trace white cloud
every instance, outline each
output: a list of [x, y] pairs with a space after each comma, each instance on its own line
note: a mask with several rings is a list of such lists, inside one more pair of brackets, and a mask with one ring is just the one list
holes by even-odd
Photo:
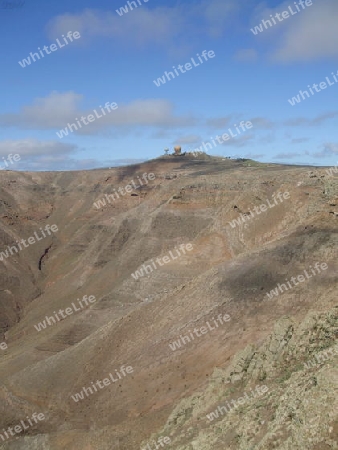
[[327, 155], [331, 154], [338, 154], [338, 143], [328, 142], [323, 145], [323, 150]]
[[302, 117], [295, 118], [286, 120], [284, 123], [285, 126], [296, 127], [301, 126], [299, 127], [306, 126], [318, 126], [322, 124], [326, 121], [337, 117], [338, 115], [338, 111], [331, 111], [329, 112], [323, 113], [313, 118], [313, 119]]
[[182, 21], [182, 17], [179, 8], [175, 8], [160, 7], [150, 10], [144, 6], [121, 17], [116, 12], [108, 11], [103, 12], [91, 9], [86, 9], [82, 12], [78, 14], [66, 14], [58, 16], [51, 20], [47, 25], [47, 32], [52, 41], [69, 30], [74, 31], [79, 31], [84, 40], [95, 37], [109, 37], [120, 39], [120, 42], [126, 42], [130, 41], [134, 44], [144, 44], [150, 42], [157, 44], [161, 42], [165, 43], [168, 39], [173, 37], [180, 33]]
[[[338, 55], [338, 48], [336, 44], [338, 5], [336, 1], [329, 0], [313, 1], [312, 6], [306, 6], [304, 10], [300, 7], [299, 13], [293, 3], [287, 0], [272, 8], [268, 8], [265, 3], [258, 4], [252, 19], [252, 26], [258, 25], [262, 19], [271, 21], [271, 14], [277, 23], [271, 27], [267, 25], [267, 29], [255, 36], [256, 41], [262, 42], [266, 41], [271, 49], [269, 56], [272, 61], [280, 63], [303, 62], [312, 61], [324, 58], [336, 58]], [[275, 15], [277, 13], [281, 14], [284, 10], [289, 12], [289, 17], [279, 22]], [[290, 15], [289, 5], [296, 14]]]
[[[196, 3], [176, 4], [172, 6], [159, 6], [151, 8], [143, 5], [120, 17], [115, 11], [101, 11], [88, 8], [77, 14], [66, 13], [55, 17], [45, 27], [50, 40], [54, 40], [69, 31], [80, 31], [82, 42], [97, 37], [115, 38], [120, 44], [146, 45], [144, 44], [163, 45], [170, 50], [174, 40], [179, 37], [188, 42], [192, 34], [197, 35], [205, 33], [215, 37], [222, 35], [225, 30], [230, 18], [239, 11], [241, 1], [229, 0], [202, 0]], [[198, 27], [191, 25], [195, 22], [192, 18], [196, 19], [200, 23]]]
[[225, 128], [229, 125], [230, 125], [231, 120], [234, 120], [234, 117], [231, 115], [227, 115], [229, 116], [222, 117], [218, 117], [207, 119], [206, 124], [209, 128], [214, 129], [221, 129]]
[[303, 156], [304, 156], [304, 153], [290, 152], [288, 153], [280, 153], [274, 156], [273, 159], [277, 159], [288, 160], [296, 157]]
[[30, 138], [19, 140], [12, 140], [0, 141], [0, 157], [4, 157], [6, 161], [9, 154], [19, 154], [21, 159], [14, 164], [8, 163], [6, 167], [1, 159], [1, 165], [0, 170], [6, 168], [10, 170], [43, 171], [66, 170], [86, 170], [95, 168], [115, 166], [128, 165], [146, 161], [143, 159], [121, 159], [100, 161], [96, 159], [89, 158], [85, 159], [78, 159], [77, 156], [80, 152], [77, 146], [57, 141], [42, 141]]
[[46, 97], [40, 98], [36, 98], [31, 105], [23, 106], [20, 113], [0, 114], [0, 125], [9, 126], [19, 126], [23, 128], [44, 129], [57, 128], [71, 120], [74, 120], [78, 112], [77, 104], [84, 97], [71, 91], [70, 92], [60, 93], [54, 91]]
[[257, 60], [258, 58], [258, 54], [256, 50], [251, 48], [249, 49], [242, 49], [236, 52], [234, 56], [234, 58], [236, 61], [243, 62], [253, 62]]
[[201, 136], [195, 135], [186, 135], [178, 138], [172, 143], [175, 145], [183, 145], [196, 144], [200, 142], [201, 140]]
[[293, 138], [291, 141], [292, 144], [298, 144], [307, 142], [311, 139], [307, 138]]
[[[253, 140], [255, 136], [252, 134], [242, 134], [238, 136], [237, 136], [222, 143], [221, 145], [227, 147], [242, 147], [246, 146]], [[235, 131], [234, 128], [233, 131]]]
[[[304, 11], [300, 5], [299, 13], [291, 0], [285, 0], [277, 6], [272, 8], [268, 7], [266, 2], [262, 2], [257, 5], [251, 19], [251, 28], [260, 24], [262, 20], [269, 21], [273, 24], [271, 27], [267, 24], [263, 31], [252, 37], [254, 41], [263, 45], [266, 44], [268, 49], [268, 57], [271, 61], [279, 63], [306, 62], [314, 61], [326, 58], [331, 58], [336, 59], [338, 56], [338, 48], [336, 44], [336, 37], [338, 9], [338, 3], [333, 0], [313, 0], [311, 7], [306, 5]], [[289, 13], [289, 17], [284, 19], [280, 22], [276, 17], [276, 13], [282, 14], [284, 10]], [[274, 25], [270, 15], [272, 15], [276, 23]], [[291, 15], [289, 6], [295, 14]]]
[[158, 130], [151, 134], [150, 137], [153, 139], [172, 139], [172, 132], [168, 130], [166, 130], [160, 129], [162, 130]]
[[269, 119], [267, 119], [263, 117], [255, 117], [251, 119], [250, 120], [255, 128], [270, 129], [271, 129], [274, 127], [274, 123]]
[[47, 156], [39, 158], [33, 158], [23, 161], [24, 166], [25, 164], [24, 170], [29, 171], [29, 170], [36, 171], [60, 171], [83, 170], [89, 170], [97, 168], [105, 168], [129, 165], [144, 162], [145, 160], [128, 159], [120, 160], [122, 159], [101, 161], [92, 158], [84, 159], [76, 159], [68, 156], [63, 158], [55, 155], [53, 156]]
[[40, 141], [36, 139], [30, 138], [20, 140], [12, 140], [0, 141], [0, 156], [6, 156], [10, 153], [18, 153], [22, 158], [26, 157], [39, 156], [39, 157], [44, 156], [59, 155], [62, 159], [65, 155], [73, 153], [76, 149], [76, 146], [71, 144], [64, 143], [56, 141]]
[[77, 151], [77, 147], [75, 145], [53, 141], [42, 141], [31, 138], [19, 140], [12, 140], [0, 141], [0, 156], [6, 157], [10, 154], [20, 154], [20, 161], [14, 165], [9, 165], [8, 170], [19, 168], [26, 170], [55, 170], [73, 168], [73, 160], [71, 156]]
[[204, 16], [207, 23], [209, 34], [212, 36], [217, 37], [222, 35], [231, 17], [240, 9], [241, 5], [241, 1], [226, 0], [228, 1], [220, 0], [205, 0], [201, 5], [202, 10], [203, 10], [201, 15]]
[[[74, 92], [69, 92], [63, 93], [53, 92], [46, 97], [35, 99], [31, 105], [24, 106], [19, 113], [4, 114], [0, 114], [0, 126], [16, 126], [25, 129], [61, 129], [66, 127], [68, 123], [75, 123], [75, 120], [93, 113], [94, 108], [100, 117], [93, 122], [83, 126], [75, 133], [80, 134], [94, 134], [100, 131], [114, 127], [117, 129], [121, 127], [154, 127], [165, 128], [186, 127], [195, 123], [195, 119], [191, 116], [176, 116], [174, 112], [174, 106], [170, 101], [162, 99], [148, 99], [136, 100], [128, 104], [124, 104], [118, 105], [118, 109], [112, 111], [104, 116], [101, 111], [100, 105], [96, 105], [90, 110], [80, 109], [79, 103], [83, 98], [83, 96]], [[113, 99], [106, 99], [111, 103], [115, 100]], [[104, 101], [102, 106], [107, 102]]]
[[271, 144], [276, 141], [276, 137], [275, 134], [271, 133], [268, 134], [259, 138], [258, 141], [259, 144], [263, 144], [266, 145]]
[[302, 11], [290, 19], [288, 19], [286, 32], [282, 39], [279, 48], [273, 53], [273, 60], [280, 62], [309, 61], [329, 57], [337, 58], [338, 54], [338, 48], [336, 43], [337, 27], [338, 5], [337, 1], [327, 0], [322, 0], [313, 3], [313, 5]]

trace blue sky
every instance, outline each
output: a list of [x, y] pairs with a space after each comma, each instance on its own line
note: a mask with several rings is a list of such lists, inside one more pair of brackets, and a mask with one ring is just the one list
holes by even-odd
[[[0, 158], [6, 158], [8, 154], [20, 154], [21, 160], [9, 168], [24, 170], [74, 170], [125, 164], [160, 156], [165, 149], [181, 143], [183, 150], [193, 150], [227, 132], [242, 121], [251, 121], [253, 126], [210, 150], [208, 154], [251, 158], [264, 162], [323, 165], [336, 165], [338, 159], [337, 108], [338, 83], [334, 79], [332, 72], [338, 77], [338, 48], [336, 44], [338, 5], [337, 0], [311, 0], [296, 9], [295, 1], [207, 0], [136, 0], [136, 5], [119, 10], [128, 3], [124, 0], [79, 0], [50, 2], [39, 0], [0, 0], [0, 31], [2, 47], [0, 122]], [[204, 50], [214, 52], [215, 56], [194, 67], [157, 87], [154, 81], [176, 66], [199, 61], [197, 57]], [[94, 109], [100, 115], [89, 123], [61, 138], [56, 133], [77, 119], [93, 114]], [[292, 106], [288, 100], [316, 84], [326, 81], [327, 76], [330, 81], [323, 90], [318, 87], [314, 93]], [[272, 16], [291, 9], [294, 13], [254, 34], [251, 30]], [[49, 52], [24, 67], [18, 63], [45, 46]], [[101, 114], [100, 109], [107, 103], [117, 103], [117, 109]], [[74, 40], [61, 48], [56, 41], [65, 44], [63, 37], [71, 32]], [[73, 36], [78, 31], [78, 40]]]

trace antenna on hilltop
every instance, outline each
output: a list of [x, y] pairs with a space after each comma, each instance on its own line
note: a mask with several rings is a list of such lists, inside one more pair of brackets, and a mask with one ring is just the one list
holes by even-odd
[[166, 148], [164, 149], [165, 155], [168, 155], [169, 149], [170, 148]]

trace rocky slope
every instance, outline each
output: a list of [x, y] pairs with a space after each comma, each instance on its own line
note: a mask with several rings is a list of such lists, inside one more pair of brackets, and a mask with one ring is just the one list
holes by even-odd
[[[321, 169], [257, 164], [251, 161], [237, 161], [208, 158], [167, 157], [130, 167], [74, 172], [42, 173], [0, 172], [1, 224], [1, 252], [20, 239], [27, 239], [46, 226], [56, 224], [59, 231], [0, 261], [0, 330], [8, 348], [0, 351], [0, 430], [15, 426], [35, 412], [45, 414], [45, 420], [0, 442], [3, 449], [121, 449], [156, 448], [154, 441], [167, 436], [172, 442], [162, 447], [182, 450], [241, 449], [337, 449], [337, 358], [335, 354], [337, 331], [337, 308], [338, 180]], [[36, 325], [59, 311], [78, 305], [85, 295], [94, 295], [96, 301], [37, 332]], [[267, 391], [210, 421], [206, 415], [265, 384]], [[137, 186], [144, 173], [154, 173], [154, 179], [108, 203], [107, 196], [134, 181]], [[315, 272], [312, 277], [270, 298], [272, 290], [307, 270], [311, 274], [311, 266]], [[193, 249], [161, 265], [155, 262], [189, 242]], [[231, 318], [199, 335], [193, 331], [214, 323], [219, 315]], [[330, 348], [329, 359], [309, 367], [303, 365]], [[93, 384], [107, 377], [111, 372], [118, 380], [94, 391]], [[137, 279], [131, 275], [144, 264], [157, 266]], [[91, 386], [93, 393], [76, 402], [72, 397]], [[188, 335], [190, 340], [173, 350], [170, 344]], [[253, 207], [275, 202], [275, 206], [256, 213]], [[133, 372], [124, 376], [120, 371], [121, 365], [133, 367]], [[327, 264], [326, 270], [315, 271], [315, 262]], [[277, 194], [288, 192], [288, 198], [277, 201]], [[242, 223], [229, 225], [242, 217]], [[98, 208], [93, 204], [105, 199]]]

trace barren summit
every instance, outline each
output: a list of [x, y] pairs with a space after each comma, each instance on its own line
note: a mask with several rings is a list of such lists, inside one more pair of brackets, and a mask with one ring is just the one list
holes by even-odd
[[[158, 158], [141, 164], [117, 168], [67, 172], [0, 172], [1, 204], [1, 251], [10, 253], [0, 261], [0, 376], [0, 447], [6, 450], [117, 449], [238, 450], [304, 449], [323, 450], [337, 448], [338, 433], [337, 374], [337, 310], [338, 179], [323, 168], [287, 166], [205, 156], [194, 157], [184, 156]], [[20, 243], [36, 234], [41, 238], [27, 247]], [[309, 276], [302, 283], [290, 283], [306, 270]], [[137, 277], [131, 275], [144, 266], [152, 268]], [[47, 224], [57, 226], [57, 233], [46, 233]], [[140, 185], [143, 174], [155, 174]], [[112, 199], [94, 208], [95, 201]], [[125, 189], [134, 180], [136, 188]], [[188, 243], [192, 249], [180, 252]], [[318, 270], [325, 262], [327, 269]]]

